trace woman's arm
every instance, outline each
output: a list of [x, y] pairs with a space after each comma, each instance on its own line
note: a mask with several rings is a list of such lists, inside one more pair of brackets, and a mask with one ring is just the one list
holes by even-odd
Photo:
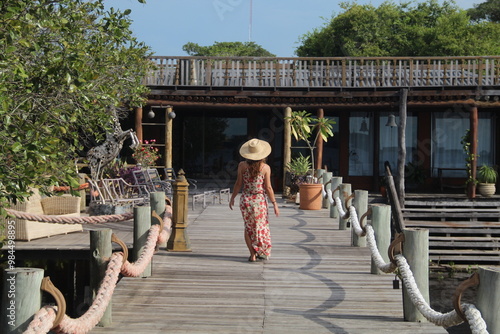
[[231, 210], [234, 205], [234, 201], [236, 196], [237, 196], [241, 189], [243, 180], [243, 176], [242, 176], [244, 168], [246, 167], [246, 163], [244, 162], [240, 162], [238, 166], [237, 177], [237, 179], [234, 185], [232, 195], [229, 204], [229, 206]]
[[274, 192], [271, 183], [271, 170], [269, 165], [265, 164], [263, 169], [264, 175], [264, 188], [268, 197], [272, 203], [274, 208], [275, 215], [279, 217], [279, 208], [277, 204]]

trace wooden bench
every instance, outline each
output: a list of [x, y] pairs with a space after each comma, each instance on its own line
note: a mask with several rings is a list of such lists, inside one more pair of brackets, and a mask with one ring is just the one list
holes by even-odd
[[500, 201], [483, 200], [471, 201], [436, 200], [407, 200], [402, 210], [406, 228], [424, 228], [429, 230], [429, 257], [434, 263], [445, 265], [450, 263], [463, 265], [492, 264], [496, 265], [500, 264]]

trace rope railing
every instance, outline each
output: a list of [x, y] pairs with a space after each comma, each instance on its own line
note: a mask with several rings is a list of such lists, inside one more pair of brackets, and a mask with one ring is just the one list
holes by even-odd
[[60, 324], [54, 323], [58, 310], [58, 306], [43, 306], [35, 315], [24, 334], [36, 334], [47, 333], [51, 331], [58, 334], [82, 334], [90, 332], [98, 323], [102, 317], [110, 302], [120, 274], [127, 277], [139, 277], [151, 261], [157, 246], [165, 242], [170, 236], [172, 229], [172, 207], [166, 205], [162, 226], [155, 224], [150, 227], [148, 237], [144, 248], [137, 261], [131, 263], [124, 258], [124, 252], [114, 252], [111, 256], [106, 271], [95, 298], [86, 313], [76, 319], [64, 315]]
[[51, 223], [74, 224], [72, 223], [94, 224], [110, 222], [116, 222], [128, 220], [133, 218], [133, 213], [116, 214], [110, 215], [86, 216], [72, 216], [50, 215], [36, 214], [24, 212], [6, 208], [6, 211], [15, 218], [28, 220], [33, 221]]
[[[431, 308], [419, 290], [412, 272], [405, 258], [401, 253], [394, 256], [394, 261], [386, 263], [378, 250], [375, 239], [375, 233], [371, 225], [367, 224], [362, 227], [354, 206], [344, 209], [341, 199], [338, 197], [333, 198], [332, 191], [323, 189], [323, 197], [328, 199], [331, 205], [335, 205], [341, 217], [350, 220], [353, 230], [358, 236], [366, 235], [367, 245], [376, 266], [384, 273], [391, 273], [398, 269], [404, 285], [412, 302], [423, 316], [430, 322], [438, 326], [449, 327], [461, 324], [464, 320], [456, 309], [447, 313], [437, 312]], [[463, 312], [473, 334], [488, 334], [485, 322], [481, 315], [480, 311], [472, 304], [462, 303], [459, 307], [463, 308]]]

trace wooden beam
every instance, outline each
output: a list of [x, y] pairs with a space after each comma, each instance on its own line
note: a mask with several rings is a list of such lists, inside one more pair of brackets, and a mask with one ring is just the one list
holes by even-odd
[[142, 107], [138, 107], [135, 111], [135, 129], [137, 137], [141, 142], [143, 139], [142, 119], [143, 115], [143, 109]]
[[167, 106], [166, 110], [165, 121], [165, 143], [164, 160], [164, 164], [166, 168], [172, 168], [172, 147], [173, 119], [169, 117], [173, 110], [172, 106]]
[[283, 151], [283, 195], [284, 197], [288, 195], [289, 190], [286, 184], [286, 177], [287, 167], [286, 167], [291, 160], [291, 128], [290, 121], [286, 119], [291, 116], [292, 112], [292, 108], [286, 107], [284, 112], [284, 116], [285, 122], [284, 120], [283, 140], [284, 144]]
[[398, 171], [397, 180], [397, 187], [400, 205], [404, 208], [405, 190], [404, 186], [405, 176], [406, 149], [406, 139], [405, 132], [406, 134], [407, 111], [407, 101], [408, 89], [401, 89], [400, 93], [399, 112], [398, 140], [398, 158], [397, 167]]
[[[478, 136], [478, 110], [476, 105], [469, 108], [470, 116], [470, 154], [474, 157], [471, 162], [471, 177], [476, 180], [477, 162]], [[468, 197], [472, 199], [476, 197], [476, 187], [474, 183], [470, 182], [469, 181], [467, 191]]]

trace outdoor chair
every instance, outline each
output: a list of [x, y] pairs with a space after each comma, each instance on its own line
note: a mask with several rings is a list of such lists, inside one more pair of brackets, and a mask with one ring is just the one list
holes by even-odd
[[149, 192], [146, 186], [142, 185], [131, 185], [121, 178], [112, 178], [114, 179], [89, 180], [91, 187], [91, 200], [100, 204], [108, 204], [115, 205], [126, 204], [139, 205], [147, 203], [149, 200]]
[[163, 192], [167, 195], [172, 195], [173, 192], [172, 183], [175, 180], [161, 180], [157, 170], [155, 169], [148, 169], [144, 170], [133, 171], [133, 175], [134, 179], [137, 185], [142, 185], [146, 187], [149, 192]]

